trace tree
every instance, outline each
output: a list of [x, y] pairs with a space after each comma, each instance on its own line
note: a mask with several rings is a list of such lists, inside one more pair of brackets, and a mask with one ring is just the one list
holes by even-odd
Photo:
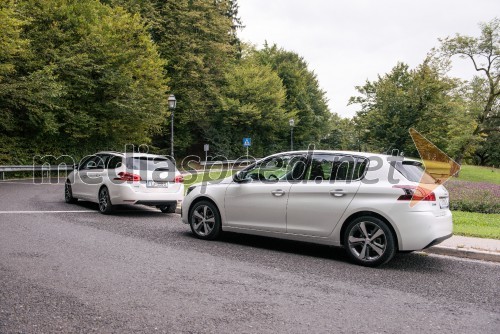
[[163, 70], [164, 64], [138, 15], [131, 15], [119, 8], [111, 8], [95, 0], [76, 1], [58, 0], [29, 0], [19, 3], [17, 10], [25, 22], [19, 32], [20, 37], [27, 41], [26, 52], [11, 59], [15, 73], [9, 77], [7, 93], [0, 96], [0, 107], [14, 122], [7, 132], [8, 137], [15, 137], [20, 146], [24, 140], [28, 149], [55, 154], [79, 152], [83, 154], [100, 149], [110, 148], [121, 149], [128, 143], [147, 143], [166, 113], [164, 95], [167, 88]]
[[[476, 118], [476, 126], [472, 135], [488, 134], [500, 131], [498, 100], [500, 92], [500, 19], [496, 18], [489, 22], [480, 24], [481, 34], [479, 37], [471, 37], [458, 34], [454, 37], [448, 37], [441, 40], [441, 52], [447, 57], [451, 57], [457, 55], [462, 58], [470, 59], [476, 71], [482, 74], [487, 85], [487, 93], [481, 109]], [[463, 145], [457, 158], [457, 162], [460, 162], [468, 148], [473, 143], [466, 141]]]
[[245, 137], [251, 137], [253, 141], [251, 151], [254, 156], [263, 156], [283, 149], [288, 144], [284, 134], [288, 134], [288, 120], [290, 116], [283, 107], [285, 100], [285, 90], [280, 78], [269, 65], [259, 64], [254, 54], [249, 54], [233, 64], [225, 75], [226, 83], [223, 89], [220, 102], [221, 110], [211, 115], [211, 126], [206, 130], [207, 138], [213, 145], [217, 153], [228, 156], [241, 156], [245, 152], [240, 141]]
[[157, 44], [162, 56], [167, 62], [166, 68], [170, 78], [171, 92], [177, 97], [176, 121], [175, 119], [176, 147], [183, 153], [199, 150], [206, 139], [206, 131], [210, 126], [209, 121], [210, 115], [220, 110], [221, 89], [224, 85], [227, 68], [238, 56], [238, 47], [234, 41], [234, 18], [230, 14], [234, 7], [234, 1], [192, 0], [164, 1], [160, 14], [161, 20], [159, 26], [152, 30], [153, 39]]
[[56, 81], [53, 64], [44, 64], [28, 69], [26, 64], [30, 64], [35, 56], [30, 49], [30, 42], [23, 33], [29, 22], [27, 18], [21, 14], [18, 3], [13, 1], [1, 1], [0, 6], [0, 117], [0, 140], [2, 144], [0, 148], [0, 163], [7, 163], [29, 161], [30, 156], [29, 152], [31, 140], [36, 139], [37, 136], [54, 133], [56, 128], [54, 112], [57, 108], [57, 100], [62, 94], [62, 85]]
[[458, 83], [454, 80], [442, 76], [438, 70], [431, 65], [432, 62], [428, 59], [414, 70], [410, 70], [406, 64], [398, 63], [388, 74], [378, 77], [378, 80], [373, 82], [367, 81], [365, 85], [356, 88], [361, 96], [351, 97], [350, 104], [360, 104], [361, 110], [357, 112], [356, 121], [360, 142], [365, 143], [370, 150], [377, 152], [390, 152], [394, 149], [399, 150], [410, 156], [419, 156], [408, 132], [409, 128], [413, 127], [426, 136], [439, 147], [443, 149], [447, 148], [449, 116], [455, 104], [454, 93]]
[[336, 114], [333, 114], [328, 123], [329, 127], [328, 128], [327, 135], [323, 138], [318, 146], [316, 146], [317, 149], [346, 150], [352, 151], [357, 150], [362, 150], [364, 151], [368, 148], [361, 141], [360, 134], [362, 130], [357, 127], [355, 119], [347, 118], [343, 118]]
[[307, 149], [310, 144], [314, 144], [319, 145], [321, 141], [328, 136], [329, 126], [329, 121], [332, 115], [328, 108], [326, 95], [324, 91], [320, 88], [318, 80], [314, 72], [308, 69], [308, 64], [302, 57], [293, 52], [284, 50], [276, 45], [270, 46], [266, 44], [262, 50], [256, 51], [256, 55], [260, 63], [269, 66], [278, 74], [282, 81], [286, 91], [286, 99], [284, 107], [290, 115], [294, 115], [296, 126], [294, 130], [295, 147], [302, 149]]

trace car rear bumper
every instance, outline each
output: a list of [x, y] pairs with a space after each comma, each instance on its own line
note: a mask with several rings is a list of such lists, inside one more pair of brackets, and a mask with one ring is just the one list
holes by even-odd
[[401, 217], [392, 217], [395, 219], [399, 219], [397, 225], [399, 230], [398, 237], [400, 238], [399, 243], [399, 250], [406, 251], [419, 250], [427, 248], [437, 244], [452, 236], [453, 228], [452, 215], [450, 210], [446, 210], [438, 213], [434, 212], [407, 212]]
[[438, 238], [434, 240], [425, 247], [423, 248], [425, 249], [434, 246], [451, 237], [453, 235], [451, 232], [451, 234]]
[[173, 204], [173, 202], [177, 203], [182, 202], [184, 195], [184, 186], [182, 185], [174, 192], [144, 192], [141, 188], [132, 186], [134, 184], [121, 184], [121, 185], [114, 186], [110, 192], [111, 201], [113, 205], [128, 204], [141, 204], [154, 206], [167, 205]]

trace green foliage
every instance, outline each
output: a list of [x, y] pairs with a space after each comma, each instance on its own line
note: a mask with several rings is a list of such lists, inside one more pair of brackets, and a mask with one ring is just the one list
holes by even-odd
[[[481, 35], [477, 37], [466, 36], [458, 34], [454, 37], [448, 37], [441, 40], [441, 46], [440, 51], [444, 57], [458, 56], [462, 58], [471, 60], [475, 69], [482, 77], [476, 77], [471, 83], [472, 96], [468, 100], [470, 109], [468, 111], [474, 115], [475, 126], [469, 141], [463, 139], [456, 159], [459, 161], [477, 146], [477, 139], [476, 135], [490, 136], [490, 140], [496, 138], [500, 130], [500, 123], [499, 119], [500, 105], [499, 99], [500, 93], [500, 19], [496, 18], [489, 22], [480, 24], [481, 31]], [[484, 162], [483, 159], [485, 154], [484, 149], [489, 147], [492, 143], [483, 143], [479, 149], [479, 156], [480, 162]], [[499, 145], [498, 140], [494, 145]]]
[[156, 132], [166, 110], [164, 98], [167, 88], [163, 69], [165, 64], [159, 54], [139, 16], [129, 14], [122, 9], [105, 6], [98, 1], [30, 0], [16, 5], [11, 2], [9, 6], [15, 8], [2, 14], [15, 21], [8, 24], [12, 29], [6, 32], [14, 45], [18, 39], [24, 45], [22, 54], [9, 51], [1, 55], [10, 62], [9, 70], [0, 83], [0, 114], [6, 121], [2, 129], [7, 136], [21, 138], [34, 144], [37, 152], [55, 154], [59, 152], [88, 151], [113, 147], [118, 148], [127, 143], [147, 143], [152, 133]]
[[408, 132], [410, 127], [415, 128], [424, 135], [438, 147], [446, 149], [448, 142], [448, 127], [450, 123], [450, 117], [460, 99], [454, 92], [458, 83], [441, 75], [439, 70], [427, 60], [413, 71], [407, 65], [400, 63], [395, 66], [390, 73], [379, 77], [377, 81], [371, 82], [367, 81], [365, 85], [357, 88], [361, 96], [351, 98], [350, 103], [360, 104], [361, 109], [357, 114], [356, 123], [360, 130], [361, 140], [366, 143], [370, 150], [377, 152], [383, 152], [398, 149], [404, 151], [407, 156], [419, 156]]
[[[185, 0], [163, 2], [160, 12], [161, 21], [152, 30], [152, 36], [158, 47], [162, 56], [168, 63], [166, 67], [170, 77], [171, 91], [178, 100], [175, 118], [176, 149], [181, 155], [191, 153], [193, 149], [199, 149], [207, 137], [206, 131], [212, 126], [208, 121], [211, 114], [220, 111], [219, 103], [227, 69], [238, 55], [238, 48], [234, 41], [234, 21], [230, 14], [234, 7], [233, 1], [224, 1], [202, 0], [197, 1]], [[165, 124], [167, 130], [170, 124]]]
[[[200, 152], [203, 143], [209, 142], [215, 153], [230, 156], [242, 155], [241, 139], [245, 136], [253, 137], [252, 154], [262, 155], [289, 148], [289, 118], [295, 118], [295, 147], [306, 148], [310, 143], [327, 147], [332, 116], [328, 110], [325, 94], [320, 88], [316, 77], [302, 57], [274, 46], [258, 51], [249, 48], [244, 55], [236, 33], [242, 26], [236, 0], [184, 0], [174, 1], [152, 0], [27, 0], [22, 2], [2, 1], [0, 8], [0, 42], [0, 107], [2, 148], [0, 158], [6, 161], [26, 161], [35, 153], [83, 155], [101, 149], [121, 149], [128, 143], [150, 143], [157, 152], [169, 146], [170, 118], [165, 105], [167, 94], [174, 93], [178, 101], [175, 117], [175, 146], [177, 156]], [[167, 87], [167, 74], [171, 88]]]
[[341, 117], [333, 113], [328, 123], [328, 133], [321, 141], [319, 146], [316, 147], [319, 149], [346, 150], [351, 151], [367, 151], [368, 149], [367, 145], [360, 140], [360, 134], [365, 131], [356, 125], [355, 120]]
[[259, 64], [254, 54], [245, 57], [230, 67], [225, 75], [226, 83], [222, 92], [223, 94], [220, 100], [221, 110], [212, 115], [212, 125], [205, 132], [210, 142], [214, 144], [216, 152], [222, 155], [241, 156], [245, 152], [240, 141], [245, 137], [251, 137], [253, 141], [251, 151], [253, 156], [260, 156], [283, 149], [284, 144], [283, 135], [288, 133], [288, 120], [290, 116], [283, 107], [285, 100], [285, 91], [280, 78], [268, 65]]
[[319, 147], [320, 141], [329, 135], [329, 121], [332, 116], [328, 108], [325, 93], [320, 87], [315, 73], [308, 69], [308, 66], [305, 60], [295, 52], [287, 51], [275, 45], [270, 46], [266, 43], [263, 49], [256, 52], [256, 56], [260, 63], [271, 67], [278, 74], [282, 81], [286, 91], [286, 100], [284, 106], [290, 116], [294, 118], [295, 123], [294, 136], [295, 148], [300, 149], [307, 149], [311, 143]]

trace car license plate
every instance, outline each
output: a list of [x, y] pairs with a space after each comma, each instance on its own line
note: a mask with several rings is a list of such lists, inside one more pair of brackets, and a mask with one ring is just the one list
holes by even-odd
[[443, 209], [447, 209], [449, 206], [449, 197], [439, 197], [440, 208]]
[[150, 188], [168, 188], [168, 182], [164, 182], [148, 181], [147, 183], [147, 187]]

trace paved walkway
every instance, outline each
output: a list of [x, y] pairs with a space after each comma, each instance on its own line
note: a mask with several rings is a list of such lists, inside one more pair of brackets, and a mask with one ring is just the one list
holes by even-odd
[[452, 236], [452, 237], [435, 246], [425, 250], [423, 252], [445, 255], [462, 257], [496, 262], [500, 262], [500, 240], [492, 239], [479, 238], [459, 236]]

